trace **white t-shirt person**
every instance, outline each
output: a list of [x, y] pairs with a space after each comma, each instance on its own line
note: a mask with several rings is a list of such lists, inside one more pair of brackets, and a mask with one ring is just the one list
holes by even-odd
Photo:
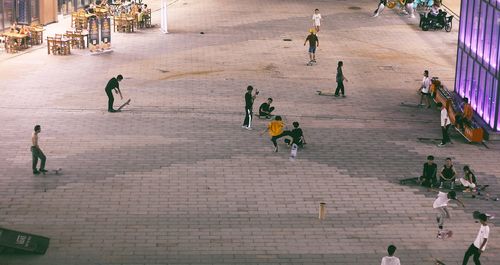
[[431, 79], [428, 77], [424, 76], [423, 80], [422, 81], [422, 87], [421, 92], [426, 94], [430, 92], [429, 91], [431, 83]]
[[450, 119], [448, 117], [448, 112], [444, 106], [441, 111], [441, 126], [444, 127], [450, 124], [451, 124]]
[[[489, 233], [490, 230], [488, 225], [482, 225], [474, 242], [474, 246], [479, 249], [484, 241], [484, 239], [488, 239]], [[487, 243], [487, 241], [482, 249], [479, 250], [484, 251], [486, 247]]]
[[442, 192], [440, 191], [437, 196], [433, 204], [433, 208], [445, 207], [447, 206], [449, 201], [451, 200], [447, 198], [447, 193]]
[[382, 260], [381, 265], [400, 265], [400, 261], [399, 258], [392, 256], [386, 256], [382, 258]]
[[314, 22], [314, 26], [320, 26], [321, 18], [322, 20], [321, 14], [317, 13], [319, 14], [314, 13], [316, 14], [313, 14], [312, 19]]

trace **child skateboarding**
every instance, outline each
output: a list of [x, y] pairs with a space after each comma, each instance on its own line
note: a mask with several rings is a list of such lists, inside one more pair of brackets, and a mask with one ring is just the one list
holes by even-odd
[[315, 29], [310, 29], [310, 33], [307, 37], [304, 43], [304, 45], [305, 47], [308, 41], [309, 43], [309, 58], [310, 60], [308, 64], [306, 65], [310, 66], [314, 64], [312, 63], [316, 63], [315, 52], [316, 52], [316, 48], [319, 47], [319, 40], [316, 34], [315, 33]]

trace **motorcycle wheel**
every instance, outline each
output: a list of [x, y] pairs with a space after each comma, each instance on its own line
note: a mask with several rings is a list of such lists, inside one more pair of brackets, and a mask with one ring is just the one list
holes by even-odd
[[452, 23], [451, 20], [448, 24], [447, 22], [445, 26], [445, 31], [448, 32], [450, 32], [452, 28]]

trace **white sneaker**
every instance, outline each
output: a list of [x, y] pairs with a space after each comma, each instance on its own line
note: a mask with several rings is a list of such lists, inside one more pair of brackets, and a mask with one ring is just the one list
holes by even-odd
[[246, 130], [252, 130], [252, 128], [250, 127], [245, 127]]
[[247, 128], [247, 126], [243, 125], [242, 124], [241, 128]]
[[373, 17], [378, 17], [380, 15], [377, 13], [372, 16]]

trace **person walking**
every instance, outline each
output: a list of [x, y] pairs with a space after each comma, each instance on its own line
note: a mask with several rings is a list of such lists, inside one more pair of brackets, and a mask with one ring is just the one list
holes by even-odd
[[259, 93], [257, 89], [254, 95], [252, 95], [253, 87], [249, 85], [247, 88], [247, 92], [245, 94], [245, 118], [243, 123], [242, 128], [249, 130], [252, 130], [251, 125], [252, 121], [253, 109], [253, 103], [256, 97]]
[[319, 40], [316, 34], [315, 33], [315, 29], [310, 29], [310, 33], [307, 37], [304, 43], [304, 46], [306, 46], [306, 43], [309, 42], [309, 56], [310, 60], [308, 64], [308, 65], [312, 65], [312, 63], [316, 63], [315, 54], [317, 46], [318, 48], [319, 46]]
[[[46, 168], [45, 170], [46, 157], [43, 152], [40, 148], [38, 144], [39, 139], [38, 135], [41, 131], [41, 126], [37, 124], [34, 128], [34, 132], [32, 134], [32, 144], [31, 148], [32, 156], [32, 166], [33, 174], [38, 175], [38, 174], [47, 172]], [[40, 168], [41, 169], [37, 170], [38, 158], [41, 161]]]
[[384, 9], [387, 4], [387, 0], [380, 0], [379, 5], [378, 3], [377, 9], [374, 11], [373, 16], [374, 17], [378, 17]]
[[423, 103], [424, 99], [426, 104], [427, 109], [431, 107], [430, 102], [430, 90], [431, 80], [429, 77], [429, 71], [427, 70], [425, 70], [423, 74], [424, 77], [423, 78], [421, 86], [419, 90], [421, 95], [420, 100], [419, 106], [424, 106]]
[[479, 219], [481, 226], [477, 236], [474, 242], [470, 245], [465, 254], [463, 260], [462, 265], [467, 265], [469, 260], [472, 255], [473, 259], [475, 265], [480, 265], [481, 263], [479, 259], [481, 255], [484, 251], [486, 247], [489, 236], [490, 229], [487, 223], [487, 219], [488, 219], [486, 214], [483, 213], [479, 215]]
[[344, 81], [348, 82], [347, 78], [343, 75], [342, 66], [343, 68], [343, 62], [339, 60], [338, 64], [336, 76], [337, 87], [334, 95], [337, 97], [339, 96], [339, 92], [343, 93], [342, 94], [342, 97], [345, 97], [343, 80]]
[[448, 112], [445, 106], [440, 102], [439, 102], [435, 105], [439, 108], [441, 108], [441, 114], [440, 116], [441, 120], [442, 138], [442, 142], [437, 146], [440, 147], [444, 146], [448, 143], [452, 143], [451, 142], [448, 131], [451, 124], [450, 120], [448, 116]]
[[314, 13], [312, 17], [313, 22], [313, 26], [315, 27], [316, 32], [319, 32], [320, 30], [321, 21], [322, 17], [320, 13], [319, 14], [319, 9], [315, 9]]
[[105, 91], [107, 95], [108, 99], [108, 112], [115, 112], [117, 111], [113, 109], [114, 97], [112, 92], [115, 91], [115, 93], [119, 94], [121, 99], [123, 99], [119, 86], [119, 82], [123, 81], [123, 77], [120, 73], [116, 78], [114, 77], [109, 80], [105, 88]]
[[381, 265], [400, 265], [400, 262], [399, 258], [395, 257], [394, 254], [397, 248], [393, 245], [389, 245], [387, 250], [388, 252], [388, 256], [383, 257], [381, 263]]

